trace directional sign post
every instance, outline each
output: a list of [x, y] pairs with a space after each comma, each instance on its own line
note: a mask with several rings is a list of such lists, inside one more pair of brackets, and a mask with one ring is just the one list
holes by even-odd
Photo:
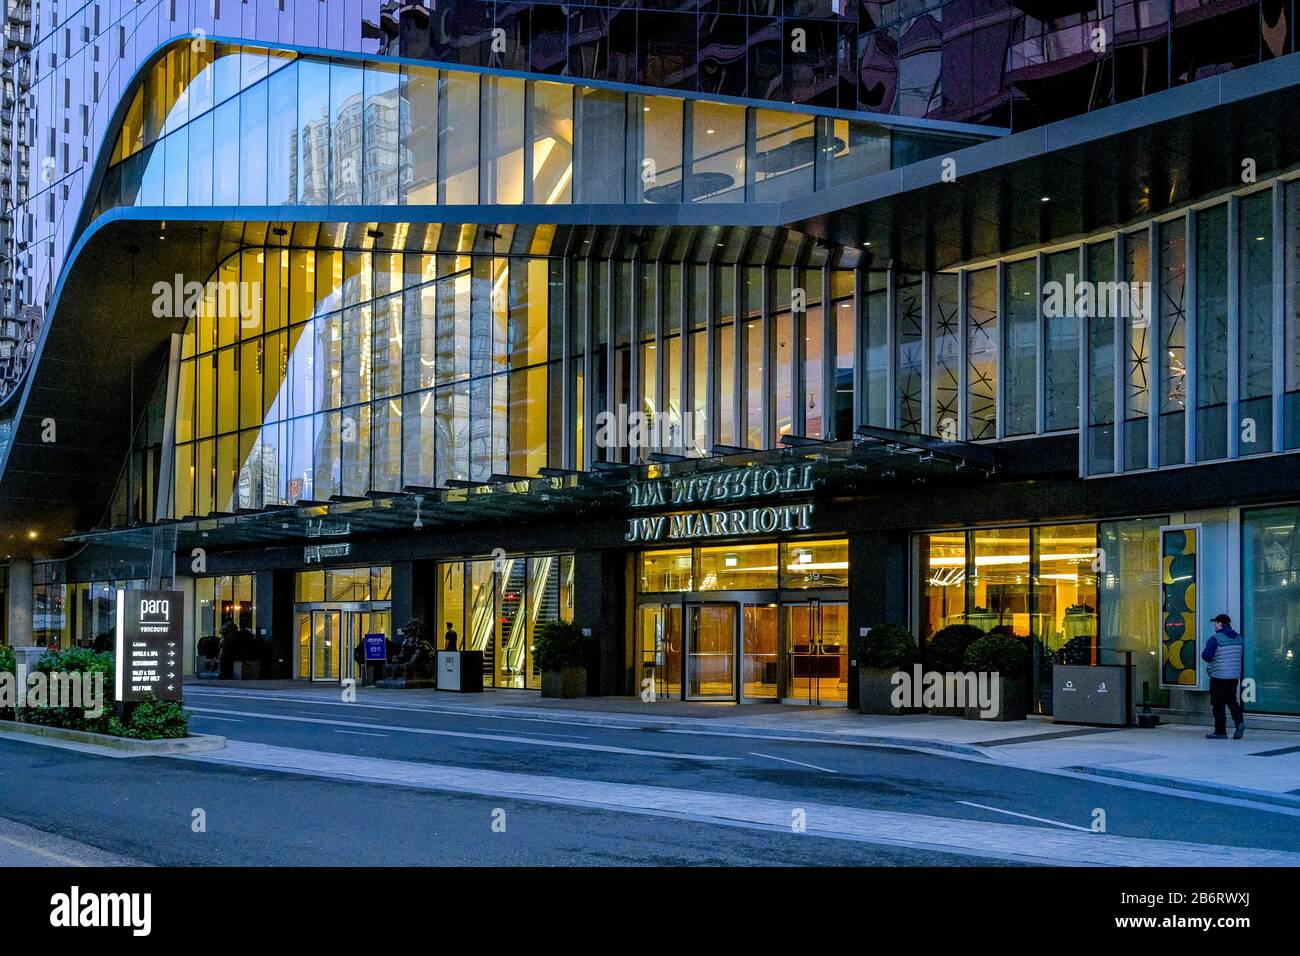
[[117, 595], [117, 621], [115, 655], [115, 693], [118, 704], [133, 704], [152, 694], [158, 698], [178, 702], [182, 701], [184, 594], [177, 591], [118, 590]]

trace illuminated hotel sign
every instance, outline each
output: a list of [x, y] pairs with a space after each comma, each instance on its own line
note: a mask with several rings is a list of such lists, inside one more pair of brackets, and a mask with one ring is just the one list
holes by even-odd
[[[719, 472], [634, 483], [629, 486], [632, 506], [636, 508], [669, 507], [687, 505], [731, 504], [753, 498], [813, 491], [811, 475], [812, 464], [768, 466], [729, 469]], [[722, 508], [631, 518], [625, 540], [630, 543], [702, 538], [745, 536], [810, 530], [813, 504], [803, 503], [741, 508]]]
[[743, 467], [708, 473], [631, 483], [629, 489], [632, 508], [645, 508], [733, 502], [749, 498], [811, 492], [813, 488], [811, 476], [812, 463], [797, 465]]
[[630, 542], [688, 539], [706, 537], [726, 537], [809, 530], [813, 506], [810, 502], [804, 504], [692, 512], [650, 516], [629, 519], [629, 529], [624, 539]]

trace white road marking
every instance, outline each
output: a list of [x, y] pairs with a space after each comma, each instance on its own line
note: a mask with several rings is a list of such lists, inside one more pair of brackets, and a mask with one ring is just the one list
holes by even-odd
[[[318, 700], [296, 696], [277, 696], [244, 692], [225, 692], [205, 688], [200, 690], [187, 689], [191, 697], [222, 697], [226, 698], [341, 707], [355, 709], [366, 709], [455, 716], [470, 719], [497, 720], [512, 720], [618, 731], [646, 729], [638, 725], [622, 726], [603, 725], [593, 721], [573, 721], [540, 716], [512, 715], [484, 712], [474, 709], [457, 710], [422, 706]], [[378, 719], [358, 717], [356, 719]]]
[[372, 733], [354, 731], [340, 730], [335, 730], [334, 733], [340, 734], [355, 735], [373, 737], [379, 737], [386, 738], [391, 735], [386, 734]]
[[[375, 729], [395, 732], [527, 744], [534, 746], [581, 750], [707, 762], [731, 761], [739, 758], [721, 756], [671, 752], [552, 740], [541, 740], [531, 737], [500, 735], [389, 725], [365, 725]], [[351, 726], [347, 721], [254, 712], [249, 712], [189, 706], [190, 711], [240, 716], [258, 719], [341, 726], [346, 727]]]
[[837, 775], [838, 771], [828, 768], [782, 757], [755, 752], [750, 752], [750, 755], [793, 764]]
[[1062, 822], [984, 805], [967, 801], [956, 801], [960, 804], [993, 812], [1044, 823], [1083, 832], [1093, 832], [1087, 827]]
[[[199, 719], [223, 722], [238, 723], [242, 723], [242, 720], [231, 718], [215, 717], [204, 714], [194, 713], [192, 717]], [[193, 710], [193, 708], [187, 708], [187, 710]]]
[[1011, 823], [993, 822], [734, 794], [528, 774], [297, 749], [231, 740], [224, 751], [168, 757], [229, 767], [299, 774], [362, 784], [397, 786], [656, 816], [790, 834], [793, 809], [804, 810], [807, 835], [975, 857], [1075, 865], [1162, 866], [1204, 866], [1208, 859], [1221, 866], [1300, 866], [1300, 853], [1261, 848], [1125, 837]]

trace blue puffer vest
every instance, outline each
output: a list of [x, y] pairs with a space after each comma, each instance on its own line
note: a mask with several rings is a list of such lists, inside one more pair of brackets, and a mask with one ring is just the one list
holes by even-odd
[[1211, 637], [1202, 656], [1209, 664], [1208, 671], [1211, 678], [1232, 679], [1240, 679], [1243, 674], [1244, 652], [1244, 638], [1230, 627], [1226, 626]]

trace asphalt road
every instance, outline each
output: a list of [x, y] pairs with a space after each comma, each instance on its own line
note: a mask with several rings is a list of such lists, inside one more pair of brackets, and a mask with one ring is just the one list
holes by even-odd
[[[39, 833], [64, 842], [57, 856], [93, 863], [96, 852], [153, 865], [900, 865], [978, 865], [1002, 860], [684, 818], [341, 779], [170, 758], [115, 759], [0, 739], [0, 817], [23, 829], [8, 838], [0, 825], [0, 864], [24, 865], [40, 855]], [[987, 762], [888, 748], [606, 727], [539, 717], [469, 714], [400, 706], [257, 698], [212, 690], [191, 696], [192, 729], [251, 743], [420, 764], [781, 800], [793, 805], [826, 805], [1038, 828], [1086, 829], [1096, 808], [1105, 809], [1109, 835], [1163, 839], [1176, 832], [1185, 841], [1300, 852], [1300, 830], [1294, 815], [1012, 768]]]

